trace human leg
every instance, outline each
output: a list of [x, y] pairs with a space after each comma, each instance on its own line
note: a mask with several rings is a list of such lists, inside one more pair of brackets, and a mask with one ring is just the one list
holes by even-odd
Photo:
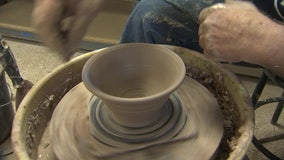
[[137, 5], [129, 17], [121, 38], [121, 43], [141, 42], [145, 43], [166, 44], [180, 46], [196, 50], [201, 52], [198, 42], [198, 16], [200, 11], [204, 8], [218, 2], [222, 2], [222, 0], [141, 0]]

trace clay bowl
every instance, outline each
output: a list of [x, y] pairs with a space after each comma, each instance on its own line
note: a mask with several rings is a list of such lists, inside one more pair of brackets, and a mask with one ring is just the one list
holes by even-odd
[[[217, 158], [234, 159], [242, 159], [245, 155], [252, 138], [254, 125], [254, 115], [249, 95], [237, 77], [229, 71], [225, 69], [218, 63], [212, 61], [206, 58], [199, 53], [194, 51], [182, 48], [170, 46], [162, 46], [169, 48], [180, 55], [184, 62], [187, 68], [187, 75], [195, 79], [209, 89], [217, 99], [218, 102], [221, 107], [226, 121], [230, 121], [229, 125], [225, 125], [225, 131], [223, 141], [220, 145], [219, 150], [217, 154]], [[99, 54], [105, 49], [100, 49], [83, 55], [72, 60], [60, 66], [37, 83], [29, 92], [22, 102], [15, 116], [12, 132], [12, 142], [14, 153], [19, 160], [23, 160], [36, 159], [37, 155], [37, 149], [43, 133], [50, 119], [55, 107], [62, 98], [69, 90], [82, 81], [81, 76], [82, 69], [87, 60], [94, 54]]]
[[116, 122], [125, 126], [138, 128], [152, 124], [162, 117], [164, 103], [167, 101], [171, 93], [175, 91], [183, 82], [185, 75], [185, 67], [181, 58], [174, 52], [164, 47], [160, 47], [155, 45], [147, 45], [140, 43], [131, 43], [133, 44], [119, 45], [107, 50], [103, 50], [98, 54], [89, 59], [84, 66], [82, 75], [83, 81], [86, 87], [94, 95], [102, 99], [103, 103], [107, 105], [113, 116]]

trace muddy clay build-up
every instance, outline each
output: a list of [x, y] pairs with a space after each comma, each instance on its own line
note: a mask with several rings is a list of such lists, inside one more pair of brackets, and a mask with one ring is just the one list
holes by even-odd
[[123, 44], [98, 50], [80, 56], [62, 65], [35, 85], [22, 102], [15, 116], [12, 133], [12, 141], [15, 154], [18, 160], [37, 159], [85, 159], [174, 159], [243, 159], [253, 135], [253, 112], [249, 96], [240, 82], [231, 72], [224, 69], [221, 65], [206, 58], [201, 54], [191, 50], [173, 46], [133, 43], [131, 44]]

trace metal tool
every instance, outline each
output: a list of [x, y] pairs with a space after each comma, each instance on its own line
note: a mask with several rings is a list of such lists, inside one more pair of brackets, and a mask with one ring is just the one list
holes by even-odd
[[16, 61], [13, 54], [8, 45], [6, 41], [0, 36], [0, 63], [3, 67], [4, 71], [7, 73], [11, 80], [15, 89], [17, 89], [23, 87], [24, 83], [24, 81], [20, 74]]
[[12, 82], [15, 89], [18, 89], [24, 86], [24, 81], [20, 74], [16, 61], [13, 54], [10, 49], [6, 41], [2, 39], [1, 34], [0, 36], [0, 88], [0, 139], [0, 144], [9, 136], [12, 126], [12, 124], [14, 116], [14, 109], [12, 104], [12, 100], [11, 91], [9, 91], [8, 86], [6, 82], [5, 76], [5, 72], [10, 78]]

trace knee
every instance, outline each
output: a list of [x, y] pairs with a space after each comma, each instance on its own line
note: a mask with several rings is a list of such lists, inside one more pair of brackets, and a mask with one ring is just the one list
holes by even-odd
[[142, 0], [136, 5], [130, 16], [132, 18], [136, 20], [139, 19], [141, 21], [148, 21], [156, 17], [154, 16], [157, 15], [162, 15], [164, 11], [165, 12], [167, 11], [160, 8], [165, 4], [162, 3], [166, 3], [162, 0]]

